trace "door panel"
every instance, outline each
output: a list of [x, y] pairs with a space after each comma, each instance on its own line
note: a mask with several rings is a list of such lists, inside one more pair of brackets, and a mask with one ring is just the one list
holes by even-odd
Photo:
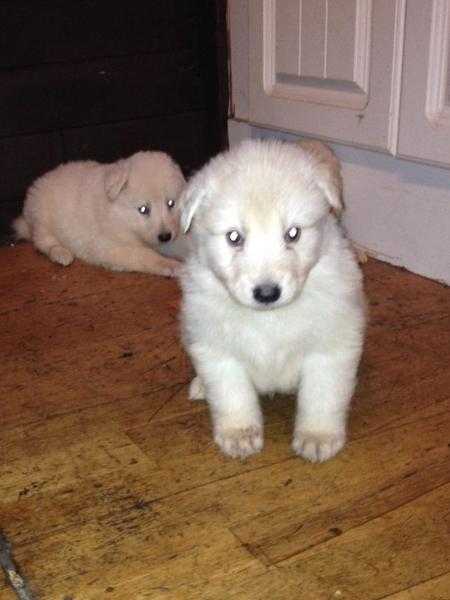
[[450, 166], [450, 47], [450, 0], [435, 0], [428, 2], [417, 0], [410, 0], [406, 17], [405, 54], [400, 112], [398, 154], [402, 157], [428, 161], [444, 166]]
[[396, 12], [402, 1], [380, 0], [250, 0], [249, 11], [250, 35], [250, 122], [311, 135], [321, 136], [344, 142], [382, 149], [389, 147], [394, 40], [398, 34]]

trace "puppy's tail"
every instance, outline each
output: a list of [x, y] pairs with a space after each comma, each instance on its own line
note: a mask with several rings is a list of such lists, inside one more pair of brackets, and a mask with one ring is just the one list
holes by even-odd
[[19, 217], [15, 219], [12, 223], [12, 227], [15, 232], [16, 239], [25, 239], [27, 240], [31, 239], [31, 230], [29, 225], [23, 216], [19, 216]]

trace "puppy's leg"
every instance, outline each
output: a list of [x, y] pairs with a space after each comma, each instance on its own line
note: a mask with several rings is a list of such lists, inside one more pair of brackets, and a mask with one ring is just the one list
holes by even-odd
[[263, 421], [257, 395], [253, 386], [241, 365], [232, 358], [226, 359], [219, 356], [213, 356], [209, 350], [207, 362], [195, 360], [197, 370], [205, 387], [207, 399], [210, 407], [213, 425], [214, 439], [224, 453], [232, 457], [244, 458], [261, 450], [263, 446]]
[[33, 234], [33, 241], [36, 248], [40, 251], [45, 254], [54, 262], [66, 266], [70, 265], [74, 261], [74, 256], [70, 251], [60, 244], [60, 242], [52, 235], [42, 230], [37, 229]]
[[344, 446], [346, 438], [346, 423], [348, 410], [355, 384], [356, 371], [359, 360], [359, 354], [352, 353], [346, 355], [321, 354], [317, 353], [305, 357], [302, 366], [302, 381], [298, 396], [298, 407], [293, 442], [294, 451], [306, 459], [315, 462], [322, 462], [332, 457]]
[[110, 246], [99, 249], [96, 253], [96, 262], [114, 270], [143, 272], [168, 277], [174, 277], [178, 275], [182, 265], [179, 261], [159, 255], [157, 252], [150, 248], [135, 246]]

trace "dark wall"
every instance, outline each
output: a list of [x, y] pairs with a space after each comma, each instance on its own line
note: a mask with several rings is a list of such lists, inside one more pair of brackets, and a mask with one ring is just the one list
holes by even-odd
[[61, 162], [87, 158], [108, 162], [142, 149], [159, 149], [169, 152], [181, 165], [186, 175], [199, 167], [210, 157], [226, 146], [227, 74], [225, 0], [159, 0], [131, 1], [122, 4], [104, 0], [31, 2], [7, 0], [0, 3], [0, 232], [5, 233], [9, 220], [20, 211], [26, 189], [33, 179]]

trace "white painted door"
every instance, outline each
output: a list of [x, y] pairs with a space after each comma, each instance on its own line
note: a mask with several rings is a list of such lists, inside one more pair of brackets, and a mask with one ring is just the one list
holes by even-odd
[[408, 0], [406, 14], [403, 76], [400, 109], [399, 135], [397, 152], [399, 156], [430, 162], [445, 166], [450, 166], [450, 35], [450, 0]]
[[393, 144], [391, 115], [395, 113], [395, 97], [392, 84], [398, 51], [395, 41], [399, 39], [398, 29], [401, 25], [401, 12], [402, 0], [249, 0], [249, 103], [248, 116], [251, 123], [382, 150], [388, 150]]

